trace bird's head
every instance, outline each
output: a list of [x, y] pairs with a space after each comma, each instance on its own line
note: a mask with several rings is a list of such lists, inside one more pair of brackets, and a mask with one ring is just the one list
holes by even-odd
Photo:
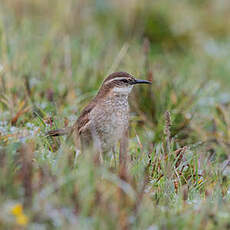
[[115, 72], [111, 74], [104, 80], [104, 81], [101, 88], [103, 88], [115, 93], [119, 94], [123, 94], [128, 95], [131, 91], [134, 85], [139, 84], [152, 84], [150, 81], [137, 79], [135, 77], [128, 73], [124, 72]]

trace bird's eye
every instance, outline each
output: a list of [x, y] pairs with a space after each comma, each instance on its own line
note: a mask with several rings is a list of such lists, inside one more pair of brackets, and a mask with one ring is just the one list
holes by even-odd
[[128, 80], [127, 79], [123, 79], [122, 82], [127, 83], [128, 83]]

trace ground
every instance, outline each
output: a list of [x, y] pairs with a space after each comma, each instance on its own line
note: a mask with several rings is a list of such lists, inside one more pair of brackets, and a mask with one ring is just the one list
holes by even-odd
[[[229, 154], [230, 136], [230, 93], [229, 44], [230, 27], [229, 23], [230, 5], [228, 1], [190, 1], [186, 0], [176, 1], [137, 1], [133, 0], [121, 1], [87, 0], [71, 1], [52, 0], [48, 1], [11, 0], [1, 2], [0, 11], [0, 215], [0, 229], [144, 229], [148, 230], [167, 229], [230, 229], [230, 158]], [[96, 93], [106, 75], [115, 71], [126, 71], [138, 78], [151, 80], [153, 84], [149, 87], [140, 86], [135, 88], [129, 99], [131, 110], [129, 149], [129, 161], [126, 170], [119, 168], [118, 159], [118, 145], [116, 151], [116, 160], [108, 154], [103, 165], [96, 164], [92, 153], [77, 156], [73, 143], [67, 143], [65, 137], [54, 139], [46, 137], [46, 131], [67, 126], [73, 124], [82, 109]]]

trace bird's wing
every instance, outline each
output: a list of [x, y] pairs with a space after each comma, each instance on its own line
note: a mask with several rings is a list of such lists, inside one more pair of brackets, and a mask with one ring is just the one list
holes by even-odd
[[86, 129], [90, 123], [89, 115], [91, 111], [92, 111], [95, 106], [95, 104], [93, 101], [84, 108], [76, 122], [74, 126], [75, 126], [78, 131], [79, 135], [80, 135], [82, 131]]

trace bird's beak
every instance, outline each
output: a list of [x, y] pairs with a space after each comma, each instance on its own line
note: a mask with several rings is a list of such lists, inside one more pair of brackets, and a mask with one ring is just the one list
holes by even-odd
[[135, 79], [135, 82], [132, 84], [151, 84], [153, 83], [147, 80], [145, 80]]

